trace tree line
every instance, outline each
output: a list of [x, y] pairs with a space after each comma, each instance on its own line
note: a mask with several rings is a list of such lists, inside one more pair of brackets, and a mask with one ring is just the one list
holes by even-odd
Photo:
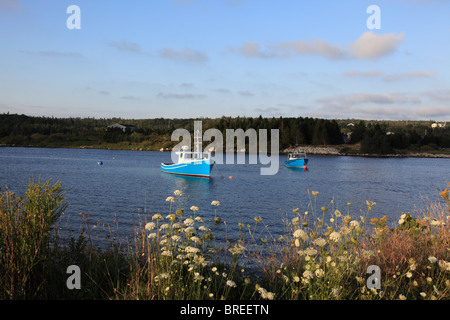
[[[69, 118], [39, 117], [5, 113], [0, 115], [0, 144], [6, 145], [60, 147], [73, 147], [88, 146], [99, 147], [106, 146], [111, 147], [129, 148], [140, 145], [147, 149], [170, 148], [177, 143], [170, 140], [170, 136], [175, 129], [183, 128], [193, 132], [195, 120], [201, 120], [203, 129], [215, 128], [221, 131], [225, 137], [226, 129], [255, 129], [257, 133], [259, 129], [279, 129], [280, 150], [301, 145], [340, 145], [345, 143], [349, 145], [359, 144], [361, 153], [374, 153], [383, 154], [394, 153], [398, 150], [412, 149], [423, 150], [436, 150], [440, 148], [450, 148], [450, 128], [431, 129], [430, 121], [408, 123], [391, 121], [353, 121], [350, 127], [350, 120], [321, 119], [306, 117], [232, 117], [188, 119], [174, 119], [156, 118], [152, 119], [90, 118]], [[136, 130], [122, 130], [118, 128], [110, 129], [108, 126], [117, 123], [136, 126]]]

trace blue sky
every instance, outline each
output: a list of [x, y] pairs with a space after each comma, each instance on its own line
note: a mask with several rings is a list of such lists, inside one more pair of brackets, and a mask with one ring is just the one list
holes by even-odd
[[[341, 119], [353, 118], [388, 120], [450, 120], [450, 0], [379, 0], [311, 1], [289, 0], [130, 0], [126, 1], [58, 0], [0, 0], [0, 113], [6, 112], [42, 116], [111, 118], [187, 118], [233, 116], [296, 116]], [[81, 11], [81, 30], [67, 29], [67, 7], [77, 5]], [[365, 21], [372, 15], [365, 12], [371, 4], [380, 7], [380, 29], [369, 29]]]

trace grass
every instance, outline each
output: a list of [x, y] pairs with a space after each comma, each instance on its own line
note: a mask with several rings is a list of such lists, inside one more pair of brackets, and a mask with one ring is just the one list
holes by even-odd
[[[320, 192], [312, 191], [308, 211], [302, 212], [296, 208], [283, 220], [285, 233], [275, 239], [261, 217], [254, 217], [254, 224], [232, 226], [220, 218], [220, 201], [213, 200], [210, 208], [184, 207], [185, 195], [179, 189], [166, 198], [167, 210], [164, 214], [144, 214], [132, 237], [123, 242], [107, 234], [105, 238], [107, 245], [97, 246], [98, 239], [90, 232], [88, 217], [80, 212], [83, 232], [77, 237], [64, 242], [56, 222], [66, 207], [60, 181], [55, 184], [31, 180], [24, 197], [19, 197], [7, 189], [0, 195], [0, 299], [26, 299], [199, 300], [400, 300], [408, 299], [447, 300], [450, 296], [450, 241], [449, 228], [450, 204], [448, 188], [439, 194], [440, 200], [430, 203], [421, 211], [402, 214], [395, 226], [388, 227], [386, 217], [370, 219], [371, 210], [376, 210], [376, 203], [367, 200], [364, 215], [356, 217], [351, 215], [352, 207], [349, 203], [345, 212], [339, 212], [331, 200], [327, 206], [318, 207]], [[78, 265], [81, 271], [81, 289], [70, 290], [66, 285], [67, 269], [71, 265]], [[239, 235], [234, 240], [218, 238], [217, 234], [225, 232], [234, 227]], [[109, 225], [109, 234], [115, 234]]]

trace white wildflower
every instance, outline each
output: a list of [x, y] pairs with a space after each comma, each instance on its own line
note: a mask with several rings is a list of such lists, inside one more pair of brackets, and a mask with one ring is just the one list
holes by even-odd
[[314, 275], [313, 274], [310, 270], [305, 270], [307, 271], [304, 271], [302, 275], [303, 277], [304, 278], [308, 280], [309, 279], [313, 279]]
[[301, 229], [297, 229], [293, 234], [294, 238], [299, 238], [305, 241], [308, 239], [308, 236], [306, 232]]
[[176, 201], [174, 197], [172, 196], [170, 196], [166, 198], [166, 201], [169, 202], [175, 202]]
[[233, 288], [238, 286], [236, 284], [235, 282], [231, 280], [227, 280], [226, 285]]
[[155, 223], [151, 222], [150, 222], [145, 225], [145, 229], [149, 231], [153, 230], [155, 227]]
[[319, 238], [317, 239], [316, 239], [313, 241], [314, 245], [321, 247], [324, 247], [326, 244], [326, 240], [323, 238]]
[[215, 200], [211, 202], [211, 205], [218, 206], [220, 205], [220, 202]]
[[306, 255], [311, 256], [313, 256], [317, 254], [317, 250], [313, 248], [306, 248], [308, 249], [304, 249], [306, 250], [304, 251]]
[[315, 272], [316, 277], [320, 278], [324, 276], [325, 274], [324, 270], [322, 269], [317, 269]]
[[175, 190], [174, 193], [174, 195], [181, 196], [183, 195], [183, 192], [180, 190]]
[[185, 252], [188, 253], [193, 253], [193, 254], [201, 252], [200, 251], [200, 249], [194, 247], [188, 246], [185, 248]]
[[340, 242], [339, 241], [341, 237], [340, 233], [335, 231], [333, 232], [329, 235], [329, 239], [332, 241], [336, 242]]
[[161, 214], [157, 213], [152, 216], [152, 220], [160, 221], [164, 219], [163, 218]]

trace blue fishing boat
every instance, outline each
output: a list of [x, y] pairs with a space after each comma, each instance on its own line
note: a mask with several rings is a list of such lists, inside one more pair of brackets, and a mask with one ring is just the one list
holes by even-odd
[[288, 156], [288, 160], [283, 164], [287, 167], [294, 168], [303, 168], [305, 169], [308, 162], [308, 158], [304, 152], [297, 152], [293, 153], [289, 153]]
[[176, 157], [175, 162], [165, 163], [161, 163], [161, 170], [166, 173], [178, 175], [200, 177], [210, 178], [211, 169], [215, 162], [211, 158], [211, 153], [203, 151], [201, 147], [201, 137], [199, 132], [196, 132], [194, 136], [194, 151], [191, 151], [189, 147], [185, 146], [174, 152]]

